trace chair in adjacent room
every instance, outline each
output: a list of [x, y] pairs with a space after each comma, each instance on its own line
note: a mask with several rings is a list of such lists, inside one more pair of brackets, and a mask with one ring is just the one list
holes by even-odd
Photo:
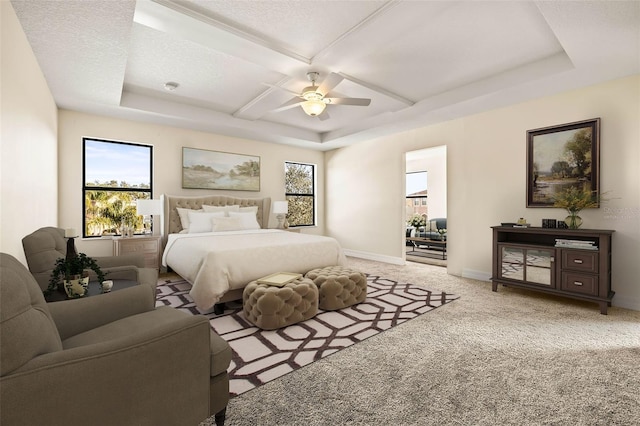
[[[64, 229], [53, 227], [43, 227], [26, 236], [22, 240], [24, 251], [29, 269], [35, 278], [42, 291], [46, 290], [49, 284], [49, 280], [57, 259], [66, 256], [67, 250], [67, 242], [64, 236]], [[140, 284], [150, 285], [155, 291], [158, 278], [158, 270], [151, 268], [145, 268], [143, 255], [132, 254], [129, 255], [94, 257], [103, 272], [108, 274], [108, 279], [119, 279], [135, 281]]]
[[213, 332], [206, 316], [192, 315], [170, 307], [155, 307], [155, 296], [150, 286], [140, 285], [99, 296], [46, 304], [40, 287], [24, 265], [11, 255], [0, 253], [0, 333], [2, 340], [0, 347], [0, 424], [5, 425], [168, 425], [195, 425], [215, 414], [217, 426], [223, 424], [229, 396], [229, 380], [227, 371], [231, 358], [231, 349], [223, 339]]

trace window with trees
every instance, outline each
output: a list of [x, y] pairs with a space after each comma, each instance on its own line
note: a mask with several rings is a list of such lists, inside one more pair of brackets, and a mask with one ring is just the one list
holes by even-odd
[[140, 199], [152, 199], [152, 146], [87, 138], [83, 138], [83, 237], [99, 237], [103, 235], [122, 235], [124, 228], [132, 228], [135, 233], [143, 233], [143, 217], [136, 214], [136, 201]]
[[315, 203], [315, 165], [309, 164], [289, 162], [285, 162], [285, 194], [288, 205], [287, 221], [291, 227], [302, 226], [312, 226], [316, 225]]

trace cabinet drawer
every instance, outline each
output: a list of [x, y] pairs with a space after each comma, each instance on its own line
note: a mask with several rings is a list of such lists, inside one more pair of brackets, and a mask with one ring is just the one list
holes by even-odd
[[581, 250], [562, 250], [562, 269], [565, 270], [581, 271], [583, 272], [598, 273], [598, 252], [593, 252]]
[[148, 241], [134, 241], [132, 240], [125, 243], [121, 243], [120, 251], [122, 254], [131, 253], [151, 253], [149, 252], [157, 253], [158, 249], [158, 243], [156, 240]]
[[155, 253], [145, 253], [144, 256], [145, 266], [149, 268], [153, 268], [157, 269], [159, 264], [158, 255]]
[[562, 271], [562, 281], [561, 286], [562, 290], [570, 291], [570, 292], [593, 295], [598, 295], [598, 276], [594, 275], [582, 274]]

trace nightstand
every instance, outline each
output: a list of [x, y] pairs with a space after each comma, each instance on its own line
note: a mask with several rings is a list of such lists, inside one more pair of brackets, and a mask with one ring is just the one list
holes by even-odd
[[149, 236], [137, 236], [122, 238], [113, 238], [113, 255], [115, 256], [129, 254], [143, 254], [145, 261], [145, 266], [150, 268], [159, 269], [160, 251], [160, 241], [161, 237], [151, 235]]

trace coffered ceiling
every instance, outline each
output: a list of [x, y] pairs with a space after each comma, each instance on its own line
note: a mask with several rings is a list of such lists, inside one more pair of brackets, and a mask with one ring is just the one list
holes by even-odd
[[[59, 108], [170, 125], [240, 137], [326, 150], [373, 138], [620, 77], [640, 73], [640, 1], [339, 1], [137, 0], [11, 0]], [[328, 120], [307, 116], [299, 106], [274, 112], [310, 84], [305, 75], [312, 70], [320, 73], [319, 82], [330, 76], [335, 85], [331, 97], [371, 98], [370, 106], [327, 105]], [[166, 82], [177, 82], [176, 90], [165, 90]]]

